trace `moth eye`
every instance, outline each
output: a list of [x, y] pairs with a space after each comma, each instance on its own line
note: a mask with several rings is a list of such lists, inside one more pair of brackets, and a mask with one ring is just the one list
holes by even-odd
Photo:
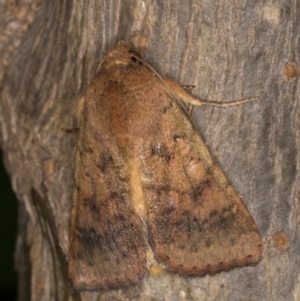
[[138, 65], [142, 65], [144, 64], [135, 57], [136, 56], [131, 56], [131, 61], [138, 64]]

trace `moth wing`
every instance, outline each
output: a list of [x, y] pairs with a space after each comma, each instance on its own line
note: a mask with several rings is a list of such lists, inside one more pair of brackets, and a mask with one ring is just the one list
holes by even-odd
[[141, 168], [143, 193], [147, 202], [147, 217], [150, 239], [150, 244], [157, 259], [165, 264], [172, 270], [185, 274], [198, 274], [229, 269], [233, 267], [257, 262], [262, 256], [262, 240], [256, 225], [240, 198], [210, 154], [202, 139], [180, 107], [169, 96], [164, 112], [161, 117], [163, 131], [158, 139], [148, 144], [145, 151]]
[[113, 137], [97, 124], [96, 119], [97, 109], [89, 108], [88, 118], [84, 112], [80, 128], [80, 133], [76, 156], [75, 188], [74, 192], [71, 225], [71, 233], [69, 257], [69, 275], [76, 289], [92, 289], [112, 287], [129, 284], [136, 281], [142, 275], [146, 262], [144, 236], [139, 218], [133, 208], [130, 197], [130, 184], [127, 165], [114, 142]]

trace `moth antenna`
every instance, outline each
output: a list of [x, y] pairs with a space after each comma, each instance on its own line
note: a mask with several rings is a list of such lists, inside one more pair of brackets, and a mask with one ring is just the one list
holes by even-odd
[[102, 64], [104, 61], [106, 57], [106, 55], [100, 62], [98, 65], [98, 66], [94, 74], [94, 75], [98, 73], [100, 71]]
[[152, 67], [143, 59], [139, 56], [133, 52], [131, 52], [131, 55], [134, 57], [144, 65], [155, 74], [164, 85], [166, 88], [169, 95], [173, 98], [177, 100], [179, 99], [170, 87], [166, 82], [162, 76]]
[[76, 117], [79, 119], [79, 115], [80, 117], [82, 113], [84, 108], [85, 100], [84, 96], [81, 96], [78, 100], [76, 105], [75, 112]]
[[[205, 105], [221, 107], [225, 107], [243, 104], [249, 102], [254, 101], [258, 101], [260, 97], [254, 97], [238, 100], [227, 102], [222, 102], [206, 100], [200, 100], [193, 97], [185, 91], [183, 86], [182, 86], [170, 79], [165, 79], [152, 67], [143, 59], [134, 52], [131, 52], [131, 55], [134, 57], [144, 65], [155, 74], [164, 85], [169, 95], [178, 102], [180, 106], [184, 108], [184, 109], [189, 115], [191, 111], [191, 106], [188, 106], [188, 110], [182, 106], [182, 102], [196, 106]], [[195, 87], [190, 85], [184, 87]]]

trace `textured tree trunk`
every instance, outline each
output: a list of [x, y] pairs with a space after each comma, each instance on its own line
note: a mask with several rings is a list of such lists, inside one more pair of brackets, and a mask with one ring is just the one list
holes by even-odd
[[[129, 0], [54, 0], [36, 1], [36, 9], [33, 1], [8, 1], [2, 5], [2, 27], [6, 26], [1, 35], [1, 95], [0, 110], [1, 144], [7, 169], [11, 176], [13, 187], [20, 201], [19, 212], [19, 229], [16, 260], [19, 273], [19, 300], [232, 300], [300, 300], [300, 202], [300, 110], [299, 71], [300, 9], [297, 1], [283, 1], [193, 0], [189, 1]], [[70, 211], [71, 212], [75, 157], [78, 124], [74, 114], [75, 103], [87, 86], [104, 54], [120, 39], [130, 42], [161, 75], [169, 77], [182, 84], [197, 85], [191, 93], [199, 98], [226, 101], [259, 95], [261, 101], [229, 108], [201, 107], [193, 108], [192, 117], [210, 150], [235, 188], [243, 196], [243, 200], [257, 224], [264, 241], [264, 257], [258, 264], [202, 277], [184, 277], [168, 272], [158, 275], [147, 275], [138, 283], [120, 289], [85, 292], [75, 292], [67, 274]]]

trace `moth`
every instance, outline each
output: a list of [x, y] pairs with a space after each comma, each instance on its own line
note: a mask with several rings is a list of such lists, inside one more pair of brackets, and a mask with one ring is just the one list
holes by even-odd
[[153, 254], [154, 258], [167, 269], [185, 275], [201, 275], [220, 271], [257, 262], [261, 259], [263, 248], [262, 239], [255, 223], [236, 192], [212, 157], [202, 139], [190, 120], [182, 103], [198, 105], [203, 104], [187, 93], [182, 86], [168, 79], [164, 79], [127, 44], [121, 41], [106, 54], [78, 107], [80, 126], [76, 158], [75, 183], [71, 218], [69, 260], [68, 273], [76, 289], [96, 289], [117, 287], [134, 283], [143, 275], [149, 266], [149, 254]]

